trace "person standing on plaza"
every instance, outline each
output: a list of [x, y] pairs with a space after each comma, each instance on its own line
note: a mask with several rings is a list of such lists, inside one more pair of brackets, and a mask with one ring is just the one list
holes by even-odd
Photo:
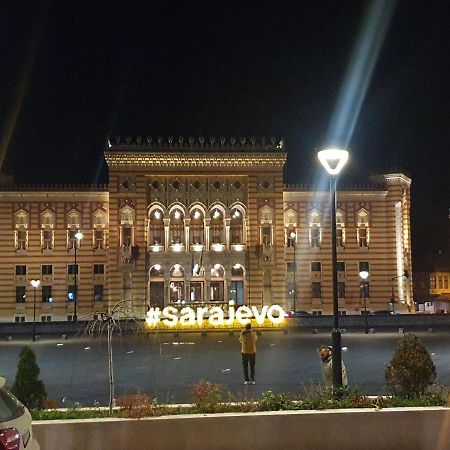
[[[321, 367], [323, 379], [326, 387], [328, 388], [333, 387], [333, 370], [332, 363], [333, 365], [332, 356], [332, 346], [321, 345], [317, 351], [319, 356], [321, 360]], [[346, 389], [348, 386], [348, 380], [346, 368], [342, 360], [342, 386]]]
[[[244, 384], [255, 384], [255, 368], [256, 346], [257, 336], [256, 332], [251, 329], [251, 323], [247, 323], [245, 326], [245, 330], [242, 330], [239, 339], [240, 344], [241, 342], [241, 352], [244, 375], [245, 380]], [[249, 375], [249, 365], [250, 367], [250, 378]]]

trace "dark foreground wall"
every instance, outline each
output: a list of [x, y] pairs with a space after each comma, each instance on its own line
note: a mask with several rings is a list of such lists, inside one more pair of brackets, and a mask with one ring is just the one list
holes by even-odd
[[206, 450], [282, 450], [291, 449], [314, 450], [397, 450], [401, 449], [416, 450], [450, 450], [450, 408], [397, 408], [378, 411], [365, 409], [332, 411], [296, 411], [203, 415], [174, 416], [134, 420], [126, 419], [107, 419], [33, 422], [33, 430], [43, 450], [140, 450], [144, 449], [161, 450], [187, 449]]

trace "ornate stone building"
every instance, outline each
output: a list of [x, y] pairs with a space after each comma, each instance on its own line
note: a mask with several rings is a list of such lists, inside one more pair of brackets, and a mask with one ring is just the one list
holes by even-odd
[[[320, 314], [331, 314], [331, 254], [328, 192], [283, 185], [283, 169], [286, 159], [284, 143], [278, 139], [230, 138], [153, 138], [109, 141], [104, 155], [109, 168], [109, 185], [103, 187], [55, 186], [40, 187], [5, 185], [0, 190], [0, 320], [5, 321], [32, 321], [35, 304], [37, 320], [72, 320], [76, 298], [78, 319], [89, 319], [123, 298], [144, 316], [149, 304], [158, 306], [208, 302], [223, 304], [233, 300], [238, 304], [276, 304]], [[400, 275], [411, 270], [410, 232], [410, 179], [401, 173], [381, 175], [369, 188], [347, 188], [339, 191], [337, 219], [340, 309], [346, 314], [361, 314], [365, 293], [368, 310], [386, 309], [393, 287], [405, 311], [412, 307], [411, 280], [403, 280]], [[368, 285], [362, 294], [359, 270], [369, 271]], [[30, 285], [31, 279], [41, 280], [37, 289]]]

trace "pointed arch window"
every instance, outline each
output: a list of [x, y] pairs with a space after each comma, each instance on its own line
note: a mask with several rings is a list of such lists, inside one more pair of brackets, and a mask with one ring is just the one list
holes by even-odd
[[322, 239], [322, 229], [321, 224], [322, 226], [321, 220], [322, 222], [321, 213], [317, 210], [313, 210], [309, 215], [309, 235], [310, 247], [312, 248], [317, 247], [315, 248], [321, 247]]
[[357, 241], [358, 247], [362, 248], [366, 248], [369, 246], [370, 238], [370, 217], [369, 212], [363, 208], [358, 211], [356, 216], [357, 230]]
[[211, 210], [210, 231], [210, 244], [225, 244], [224, 233], [224, 218], [223, 211], [216, 207]]
[[106, 249], [106, 237], [107, 217], [107, 213], [104, 211], [99, 209], [94, 212], [92, 219], [93, 227], [93, 249], [95, 250]]
[[183, 245], [185, 240], [184, 235], [185, 235], [184, 230], [184, 215], [181, 209], [177, 208], [172, 210], [170, 214], [170, 226], [169, 231], [170, 235], [169, 237], [171, 245]]
[[158, 208], [150, 212], [149, 219], [149, 246], [165, 246], [164, 227], [164, 215], [162, 209]]
[[259, 212], [260, 224], [260, 243], [264, 246], [270, 246], [272, 243], [272, 235], [273, 213], [273, 209], [267, 205], [266, 205], [261, 208]]
[[15, 215], [15, 229], [16, 227], [15, 236], [15, 249], [18, 251], [22, 251], [28, 249], [28, 236], [29, 218], [29, 214], [21, 208]]
[[231, 245], [238, 245], [244, 243], [244, 212], [239, 208], [234, 207], [231, 211], [230, 226], [230, 241]]
[[135, 214], [135, 210], [127, 204], [120, 211], [120, 216], [119, 214], [121, 231], [120, 236], [121, 240], [120, 241], [121, 246], [129, 250], [134, 244], [134, 234]]
[[297, 213], [293, 209], [289, 209], [284, 213], [285, 235], [285, 242], [286, 247], [295, 247], [297, 240]]
[[189, 231], [190, 239], [190, 245], [200, 244], [204, 244], [204, 216], [203, 212], [198, 208], [196, 208], [191, 211], [190, 218], [190, 227]]
[[338, 209], [336, 213], [336, 243], [337, 247], [344, 247], [345, 245], [345, 214], [343, 210]]
[[51, 210], [47, 209], [42, 212], [40, 217], [41, 225], [41, 246], [42, 250], [49, 250], [53, 249], [54, 243], [54, 230], [56, 221], [54, 213]]

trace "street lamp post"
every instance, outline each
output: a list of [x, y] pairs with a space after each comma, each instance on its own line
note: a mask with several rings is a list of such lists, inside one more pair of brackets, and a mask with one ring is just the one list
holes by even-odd
[[332, 281], [333, 303], [333, 317], [332, 346], [333, 362], [332, 366], [333, 372], [333, 387], [338, 388], [342, 387], [342, 355], [341, 332], [339, 328], [338, 282], [337, 281], [337, 250], [336, 227], [336, 178], [339, 174], [346, 163], [349, 155], [347, 150], [331, 148], [319, 151], [318, 156], [319, 161], [326, 170], [330, 176], [330, 199], [331, 229], [332, 263]]
[[74, 277], [75, 275], [74, 282], [74, 313], [73, 320], [76, 324], [77, 320], [77, 309], [78, 289], [78, 282], [77, 284], [78, 278], [77, 256], [77, 247], [79, 246], [80, 242], [83, 237], [82, 231], [78, 231], [75, 235], [74, 256]]
[[367, 297], [366, 293], [367, 287], [366, 280], [370, 274], [366, 271], [361, 271], [360, 270], [359, 275], [362, 280], [362, 287], [364, 299], [364, 305], [365, 325], [365, 334], [368, 334], [368, 323], [367, 304]]
[[39, 286], [40, 284], [40, 280], [36, 279], [34, 279], [30, 282], [34, 290], [33, 305], [33, 341], [37, 340], [36, 339], [36, 290]]
[[294, 284], [293, 301], [293, 305], [294, 315], [296, 311], [297, 295], [297, 271], [296, 250], [296, 233], [291, 231], [290, 236], [294, 251], [294, 271], [295, 269], [294, 276]]

